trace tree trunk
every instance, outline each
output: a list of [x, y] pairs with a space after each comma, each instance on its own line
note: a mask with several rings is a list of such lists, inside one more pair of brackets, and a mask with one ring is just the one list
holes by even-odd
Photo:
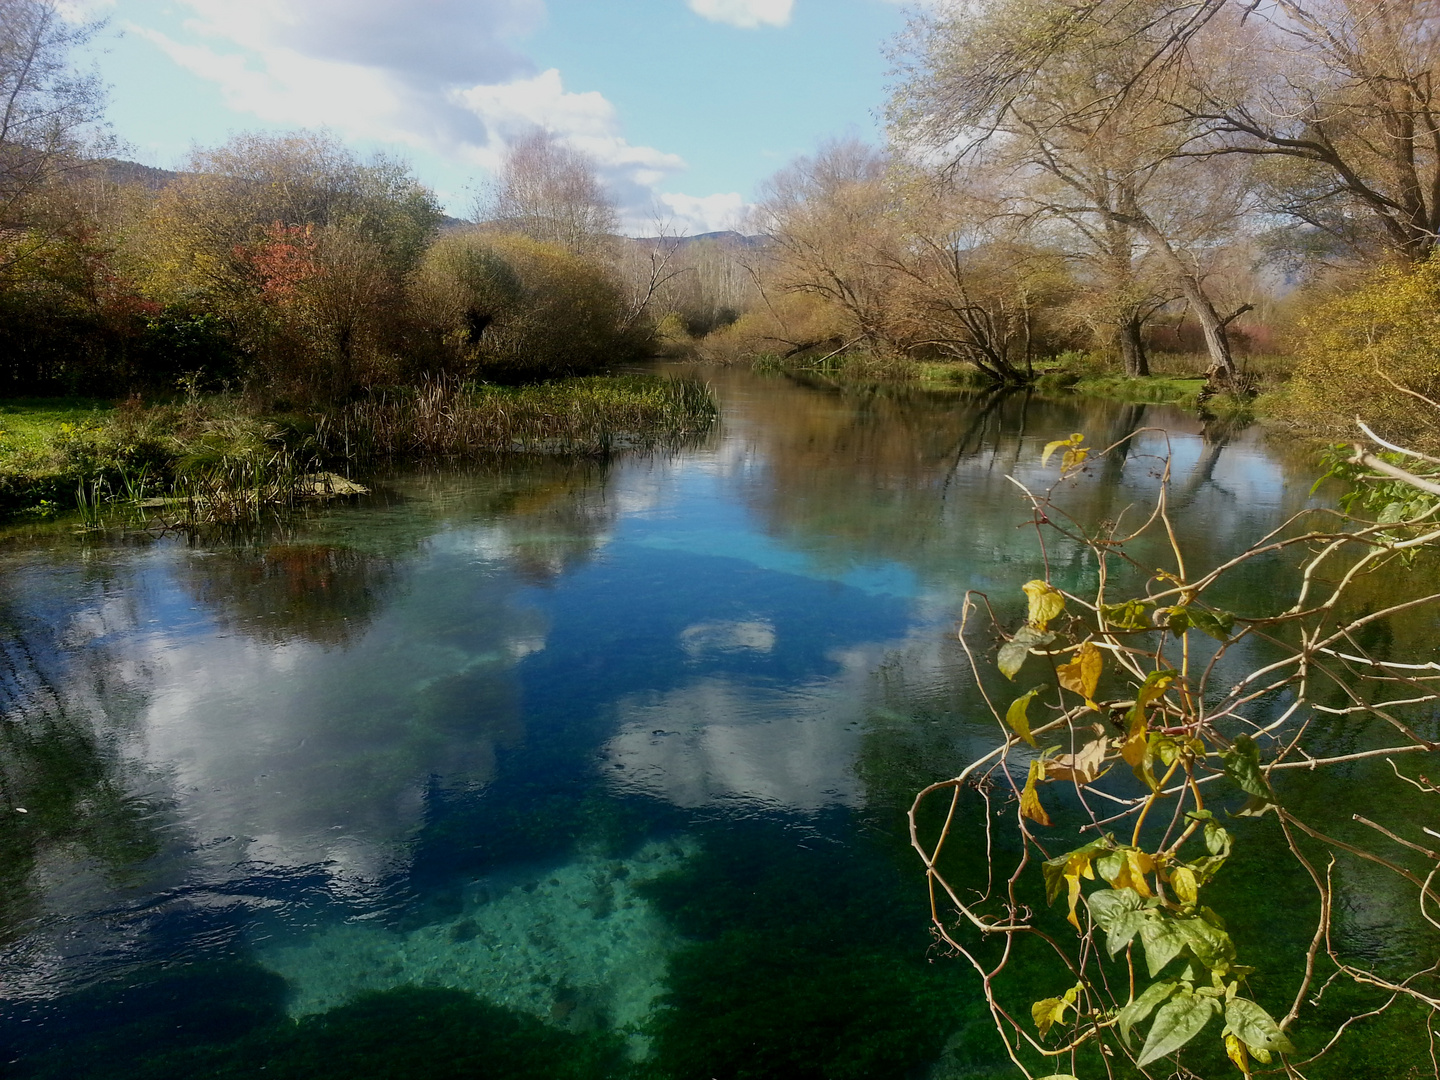
[[1174, 274], [1185, 298], [1199, 321], [1205, 338], [1209, 360], [1206, 376], [1208, 394], [1231, 387], [1234, 382], [1235, 371], [1225, 322], [1219, 315], [1207, 295], [1199, 278], [1173, 248], [1160, 230], [1145, 215], [1137, 213], [1126, 217], [1150, 243]]
[[1133, 316], [1122, 321], [1118, 328], [1117, 337], [1123, 363], [1124, 372], [1127, 377], [1147, 377], [1151, 374], [1142, 337], [1143, 322], [1140, 318]]

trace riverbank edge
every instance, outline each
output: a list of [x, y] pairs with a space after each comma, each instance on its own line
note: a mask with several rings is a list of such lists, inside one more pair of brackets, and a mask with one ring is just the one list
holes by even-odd
[[615, 373], [511, 387], [440, 382], [392, 390], [331, 409], [257, 410], [235, 395], [192, 395], [176, 402], [106, 401], [89, 398], [34, 398], [0, 401], [0, 522], [90, 512], [101, 502], [139, 502], [159, 497], [192, 502], [195, 486], [261, 484], [292, 497], [330, 486], [309, 483], [317, 472], [347, 472], [387, 462], [455, 461], [504, 454], [596, 456], [651, 448], [703, 434], [719, 414], [709, 387], [693, 376]]

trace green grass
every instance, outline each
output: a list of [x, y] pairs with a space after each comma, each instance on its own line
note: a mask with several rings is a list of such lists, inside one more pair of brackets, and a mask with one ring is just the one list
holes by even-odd
[[23, 398], [0, 401], [0, 469], [9, 469], [21, 464], [48, 463], [53, 459], [57, 439], [63, 431], [102, 425], [114, 411], [109, 405], [92, 399], [68, 398]]
[[50, 516], [79, 509], [88, 524], [98, 524], [111, 503], [139, 504], [155, 495], [172, 498], [212, 521], [254, 515], [263, 506], [292, 502], [305, 475], [317, 470], [384, 459], [457, 458], [495, 453], [604, 454], [627, 449], [652, 448], [703, 433], [718, 414], [709, 388], [695, 380], [633, 375], [572, 379], [514, 388], [436, 381], [420, 387], [380, 392], [339, 409], [270, 416], [254, 414], [239, 397], [221, 395], [147, 407], [131, 401], [115, 409], [96, 401], [74, 399], [14, 400], [0, 405], [0, 514]]
[[76, 466], [74, 446], [90, 439], [107, 425], [115, 412], [109, 404], [86, 398], [18, 398], [0, 401], [0, 509], [46, 503], [73, 506], [75, 489], [86, 477], [88, 470]]
[[1159, 375], [1142, 378], [1133, 378], [1120, 375], [1087, 376], [1070, 384], [1068, 388], [1073, 392], [1085, 396], [1107, 398], [1126, 402], [1147, 403], [1165, 403], [1194, 407], [1206, 380], [1199, 377], [1170, 377]]

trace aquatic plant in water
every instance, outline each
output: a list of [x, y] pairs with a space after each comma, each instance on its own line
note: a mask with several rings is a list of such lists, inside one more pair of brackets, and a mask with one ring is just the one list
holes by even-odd
[[406, 985], [453, 988], [567, 1031], [630, 1031], [630, 1052], [637, 1057], [647, 1053], [647, 1040], [638, 1033], [662, 987], [668, 957], [680, 941], [640, 890], [644, 884], [677, 867], [695, 848], [686, 838], [648, 842], [625, 860], [587, 853], [561, 865], [514, 869], [474, 881], [466, 890], [463, 910], [453, 918], [400, 933], [364, 921], [334, 925], [301, 942], [270, 947], [260, 953], [260, 962], [290, 982], [289, 1012], [296, 1017], [322, 1013], [366, 993]]

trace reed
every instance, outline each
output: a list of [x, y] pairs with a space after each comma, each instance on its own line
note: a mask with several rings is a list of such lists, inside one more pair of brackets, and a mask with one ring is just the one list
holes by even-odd
[[125, 406], [102, 419], [60, 423], [43, 450], [47, 474], [0, 471], [0, 506], [49, 515], [72, 491], [83, 529], [103, 529], [110, 523], [168, 528], [248, 524], [309, 498], [358, 493], [364, 490], [325, 469], [348, 468], [379, 460], [452, 459], [500, 453], [532, 453], [604, 456], [617, 451], [677, 445], [708, 430], [718, 412], [708, 387], [696, 380], [634, 375], [572, 379], [516, 388], [469, 384], [456, 379], [430, 378], [416, 387], [378, 393], [326, 414], [262, 418], [250, 414], [241, 398], [221, 396], [147, 408]]
[[575, 379], [517, 388], [470, 385], [455, 379], [431, 379], [409, 392], [379, 395], [353, 404], [318, 434], [329, 456], [345, 456], [349, 461], [371, 458], [456, 457], [490, 453], [557, 453], [602, 456], [621, 449], [642, 449], [677, 443], [706, 431], [718, 413], [708, 386], [696, 380], [632, 376]]

